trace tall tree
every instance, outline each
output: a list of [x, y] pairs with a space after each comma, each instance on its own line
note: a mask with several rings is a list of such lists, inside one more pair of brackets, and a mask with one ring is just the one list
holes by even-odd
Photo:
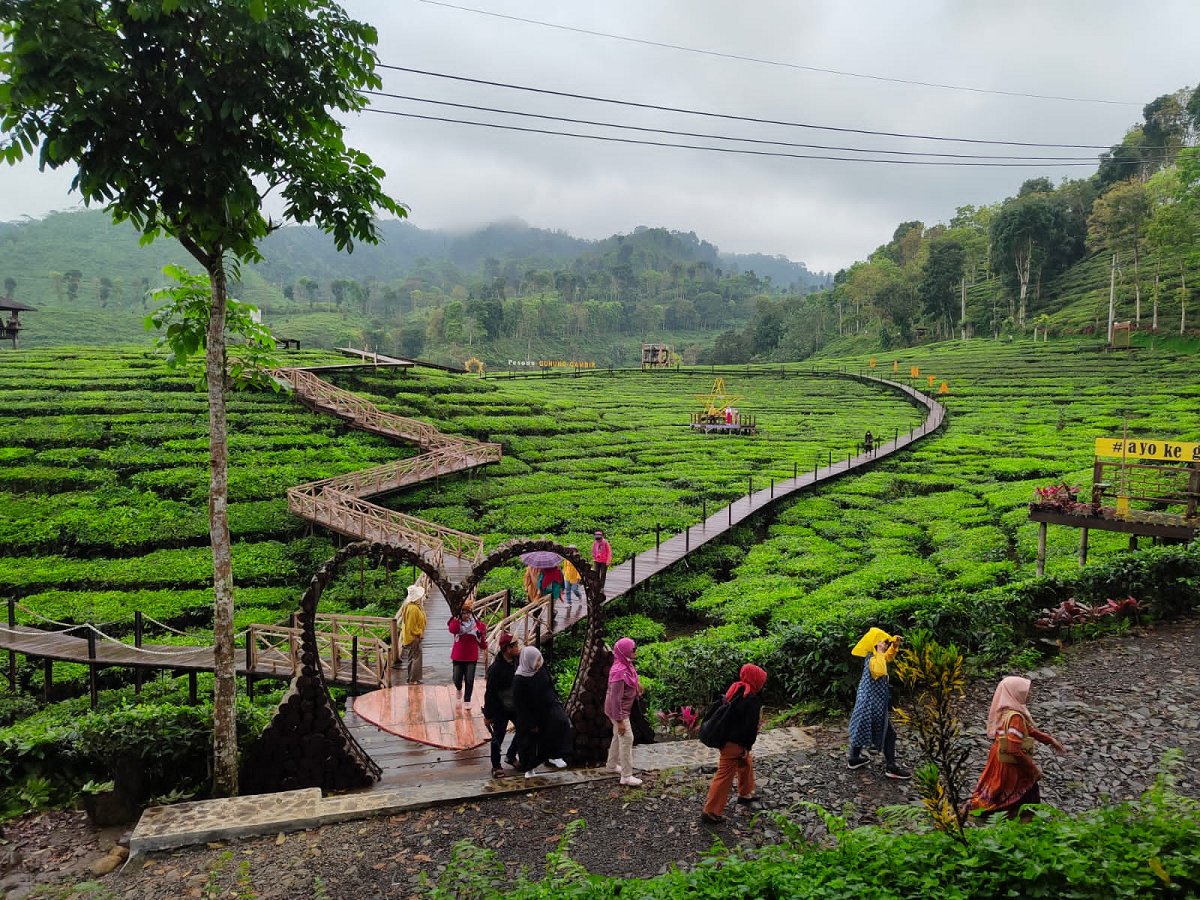
[[1088, 222], [1089, 239], [1123, 258], [1132, 260], [1135, 295], [1135, 320], [1140, 326], [1140, 286], [1139, 267], [1141, 250], [1145, 239], [1145, 227], [1151, 213], [1150, 199], [1144, 184], [1136, 179], [1130, 179], [1116, 185], [1094, 203]]
[[1018, 301], [1016, 320], [1022, 326], [1026, 318], [1028, 288], [1032, 277], [1039, 272], [1047, 254], [1055, 223], [1054, 211], [1048, 194], [1038, 192], [1007, 201], [993, 220], [991, 233], [993, 246], [998, 257], [1009, 261], [1002, 271]]
[[925, 313], [937, 322], [939, 330], [948, 336], [951, 332], [956, 310], [958, 306], [958, 287], [963, 274], [965, 255], [961, 243], [949, 238], [942, 238], [931, 243], [918, 289]]
[[374, 28], [351, 19], [330, 0], [0, 0], [0, 34], [11, 48], [0, 57], [0, 129], [10, 137], [2, 153], [10, 164], [37, 151], [41, 168], [78, 167], [72, 186], [89, 202], [103, 202], [116, 221], [131, 221], [148, 241], [165, 234], [175, 238], [204, 267], [212, 287], [205, 347], [210, 433], [210, 534], [214, 567], [214, 789], [220, 793], [236, 793], [235, 674], [233, 655], [233, 587], [227, 507], [228, 459], [225, 409], [227, 280], [243, 261], [259, 261], [258, 243], [279, 224], [263, 216], [265, 195], [279, 191], [285, 221], [314, 222], [332, 234], [339, 249], [351, 249], [355, 240], [377, 241], [375, 209], [403, 216], [405, 210], [381, 190], [382, 171], [343, 141], [343, 127], [330, 111], [353, 112], [366, 106], [362, 88], [381, 86], [375, 73]]

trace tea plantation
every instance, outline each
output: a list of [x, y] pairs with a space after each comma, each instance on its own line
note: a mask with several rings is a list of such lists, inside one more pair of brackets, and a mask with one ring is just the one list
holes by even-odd
[[[925, 626], [986, 662], [1026, 652], [1036, 609], [1068, 594], [1128, 593], [1137, 581], [1154, 615], [1168, 616], [1195, 605], [1200, 594], [1200, 563], [1194, 550], [1167, 547], [1125, 555], [1126, 537], [1094, 532], [1089, 570], [1077, 572], [1075, 531], [1052, 529], [1047, 579], [1032, 580], [1036, 538], [1026, 510], [1036, 488], [1060, 481], [1089, 483], [1093, 438], [1121, 435], [1200, 440], [1194, 359], [1165, 352], [1107, 355], [1065, 344], [976, 343], [933, 345], [896, 357], [900, 374], [914, 366], [948, 384], [950, 414], [944, 431], [867, 472], [780, 504], [636, 591], [611, 613], [610, 634], [629, 633], [644, 645], [639, 661], [657, 708], [704, 702], [748, 659], [768, 667], [772, 704], [841, 708], [855, 679], [845, 649], [868, 623], [901, 630]], [[854, 451], [866, 429], [883, 438], [917, 425], [920, 412], [890, 391], [835, 377], [836, 368], [866, 369], [865, 358], [824, 365], [719, 370], [742, 413], [757, 415], [761, 434], [744, 438], [704, 437], [686, 426], [713, 381], [713, 371], [591, 373], [583, 377], [481, 378], [421, 370], [338, 375], [334, 380], [391, 411], [504, 444], [504, 461], [468, 476], [444, 479], [383, 499], [392, 508], [482, 536], [489, 547], [515, 535], [549, 536], [587, 548], [595, 527], [608, 532], [618, 560], [688, 526], [745, 492]], [[147, 641], [208, 643], [211, 565], [207, 543], [207, 447], [205, 399], [191, 381], [145, 350], [59, 349], [0, 354], [0, 595], [19, 600], [18, 622], [53, 628], [89, 621], [116, 638], [130, 636], [134, 609], [155, 620]], [[245, 391], [230, 396], [231, 502], [238, 626], [287, 619], [309, 577], [337, 545], [286, 512], [286, 487], [391, 460], [414, 452], [305, 410], [284, 394]], [[321, 609], [391, 614], [401, 598], [406, 578], [352, 572], [325, 594]], [[10, 749], [85, 707], [83, 667], [56, 663], [51, 707], [0, 735]], [[42, 665], [22, 662], [18, 677], [27, 695], [0, 708], [5, 723], [35, 711], [43, 683]], [[107, 671], [105, 706], [114, 708], [130, 695], [127, 672]], [[560, 681], [574, 674], [569, 636], [554, 652]], [[484, 588], [520, 587], [518, 570], [493, 572]], [[298, 354], [288, 364], [317, 363], [320, 355]], [[174, 697], [169, 680], [156, 696]]]

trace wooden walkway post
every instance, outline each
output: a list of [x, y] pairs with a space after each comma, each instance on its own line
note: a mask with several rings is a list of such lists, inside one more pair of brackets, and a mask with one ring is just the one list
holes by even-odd
[[[140, 649], [142, 647], [144, 623], [141, 610], [135, 610], [134, 619], [134, 639], [135, 647]], [[142, 667], [138, 666], [134, 668], [135, 688], [135, 695], [141, 693], [143, 682], [144, 673]]]
[[[15, 650], [9, 650], [8, 660], [9, 664], [8, 676], [11, 690], [16, 691], [17, 687], [17, 663]], [[8, 600], [8, 626], [10, 630], [15, 630], [16, 625], [15, 608], [15, 598], [11, 597]]]
[[1089, 529], [1085, 527], [1081, 529], [1079, 556], [1079, 565], [1081, 569], [1086, 565], [1088, 553], [1088, 547]]
[[1047, 537], [1047, 523], [1041, 522], [1039, 525], [1036, 573], [1039, 578], [1045, 575], [1045, 568]]
[[89, 624], [87, 634], [87, 646], [89, 662], [89, 686], [91, 710], [96, 710], [98, 703], [98, 692], [96, 666], [94, 661], [96, 657], [96, 650], [95, 631]]

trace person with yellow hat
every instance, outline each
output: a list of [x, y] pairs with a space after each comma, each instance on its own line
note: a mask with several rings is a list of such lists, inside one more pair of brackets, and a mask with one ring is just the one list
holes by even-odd
[[897, 735], [889, 717], [890, 689], [888, 678], [888, 664], [895, 658], [901, 640], [900, 636], [893, 636], [879, 628], [873, 626], [851, 651], [854, 656], [867, 658], [858, 688], [855, 705], [850, 719], [848, 768], [856, 770], [870, 762], [864, 751], [868, 745], [882, 748], [885, 759], [885, 774], [892, 779], [911, 779], [911, 773], [897, 765], [895, 755]]
[[405, 670], [408, 684], [421, 684], [423, 680], [423, 660], [422, 643], [427, 620], [422, 604], [426, 592], [424, 587], [418, 584], [408, 586], [405, 600], [396, 615], [400, 628], [401, 655], [396, 665]]

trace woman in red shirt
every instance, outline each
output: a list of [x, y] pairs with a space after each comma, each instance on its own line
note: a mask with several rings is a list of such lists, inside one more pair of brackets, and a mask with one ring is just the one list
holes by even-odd
[[471, 704], [475, 679], [475, 674], [480, 651], [486, 647], [486, 632], [485, 625], [473, 611], [473, 601], [468, 600], [463, 603], [459, 615], [448, 620], [448, 628], [454, 639], [451, 656], [452, 660], [453, 680], [458, 696], [463, 702], [464, 708], [469, 708]]

